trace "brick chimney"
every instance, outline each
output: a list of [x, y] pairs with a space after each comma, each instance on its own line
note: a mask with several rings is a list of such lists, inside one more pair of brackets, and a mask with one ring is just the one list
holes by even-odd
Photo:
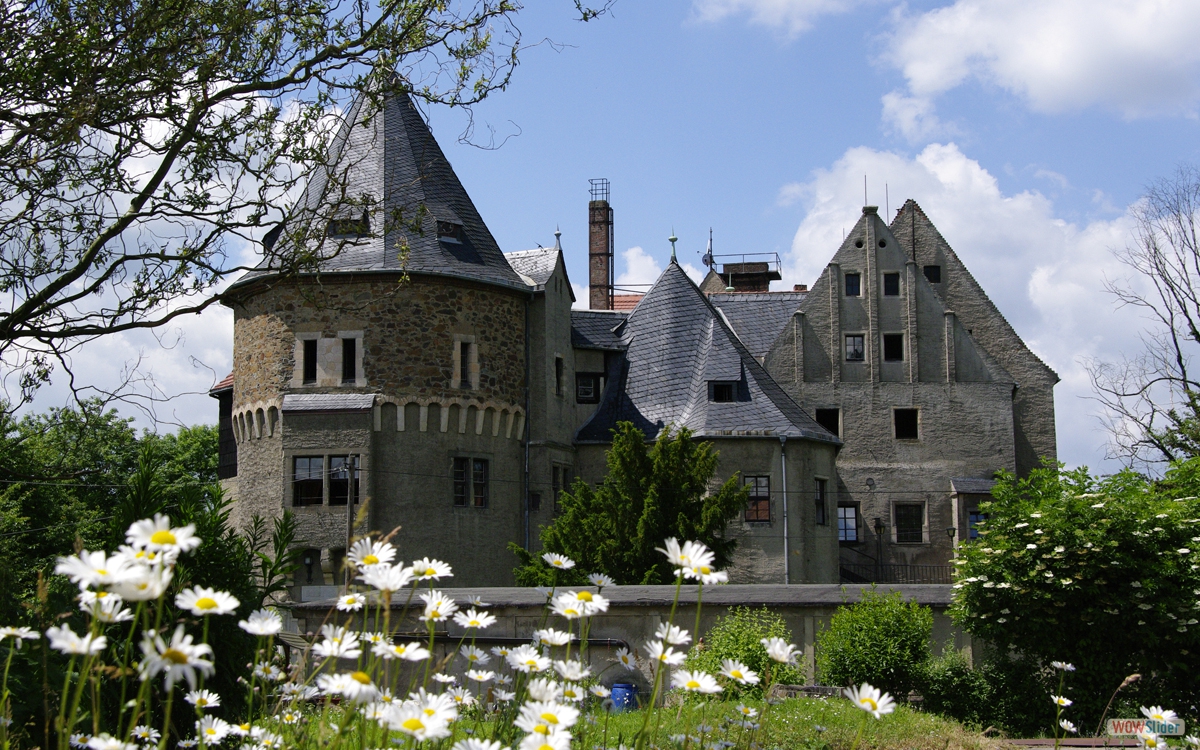
[[589, 203], [589, 308], [595, 310], [614, 310], [613, 289], [613, 250], [614, 246], [613, 229], [613, 211], [609, 204], [609, 183], [607, 179], [589, 179], [591, 199]]
[[809, 287], [805, 284], [795, 284], [793, 290], [795, 292], [807, 292]]

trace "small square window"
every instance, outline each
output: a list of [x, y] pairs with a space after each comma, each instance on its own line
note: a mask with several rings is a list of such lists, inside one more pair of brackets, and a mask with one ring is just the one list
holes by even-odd
[[859, 334], [845, 336], [845, 345], [846, 349], [845, 354], [846, 361], [851, 362], [863, 362], [865, 359], [865, 347], [864, 336]]
[[894, 409], [894, 418], [895, 438], [902, 440], [915, 440], [919, 439], [919, 415], [917, 409]]
[[749, 492], [745, 517], [746, 522], [770, 522], [770, 483], [769, 476], [746, 476], [743, 483], [749, 488]]
[[823, 427], [835, 435], [840, 437], [840, 409], [834, 408], [817, 408], [815, 417], [817, 422]]
[[924, 505], [916, 503], [899, 503], [894, 506], [896, 539], [897, 544], [919, 544], [924, 542], [923, 530], [924, 524]]
[[714, 381], [709, 384], [709, 400], [716, 403], [730, 403], [735, 401], [735, 384], [731, 382]]
[[899, 296], [900, 292], [900, 273], [885, 273], [883, 276], [883, 292], [884, 296]]
[[861, 295], [861, 275], [858, 273], [847, 273], [845, 276], [845, 296], [850, 297], [857, 297]]
[[941, 266], [937, 265], [927, 265], [923, 267], [923, 274], [930, 283], [941, 283], [942, 279]]
[[839, 505], [837, 510], [838, 514], [838, 538], [840, 542], [848, 542], [853, 543], [859, 541], [858, 532], [858, 508], [854, 505]]
[[600, 375], [592, 373], [577, 373], [576, 378], [576, 401], [580, 404], [594, 404], [599, 403], [600, 397]]
[[827, 500], [826, 495], [826, 490], [827, 480], [823, 479], [814, 479], [814, 511], [815, 523], [818, 525], [827, 525], [826, 504]]
[[904, 334], [884, 334], [883, 339], [883, 357], [884, 361], [904, 361]]

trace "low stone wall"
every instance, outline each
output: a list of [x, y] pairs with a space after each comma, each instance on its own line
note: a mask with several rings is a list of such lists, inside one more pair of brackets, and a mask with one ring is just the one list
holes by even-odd
[[[803, 649], [802, 663], [809, 683], [814, 680], [814, 646], [839, 606], [858, 601], [870, 585], [771, 585], [707, 586], [702, 593], [701, 632], [706, 631], [733, 606], [765, 607], [783, 617], [792, 632], [792, 641]], [[603, 684], [634, 682], [644, 692], [648, 686], [648, 671], [629, 672], [615, 664], [615, 651], [623, 646], [640, 651], [661, 623], [669, 618], [675, 593], [673, 586], [615, 586], [602, 591], [611, 604], [607, 613], [590, 620], [588, 662]], [[534, 630], [549, 625], [562, 630], [565, 624], [560, 618], [546, 618], [546, 596], [533, 588], [456, 588], [443, 590], [464, 608], [477, 596], [498, 622], [478, 634], [473, 642], [488, 651], [494, 645], [516, 646], [529, 641]], [[951, 585], [888, 585], [875, 588], [882, 593], [897, 592], [933, 610], [932, 646], [935, 654], [947, 647], [974, 651], [971, 637], [954, 627], [946, 611], [951, 602]], [[334, 599], [294, 604], [292, 610], [301, 634], [316, 634], [325, 622], [345, 622], [346, 615], [334, 609]], [[406, 595], [392, 602], [389, 630], [402, 638], [405, 633], [424, 641], [425, 626], [415, 618], [421, 612], [418, 598], [405, 614]], [[698, 594], [696, 586], [681, 587], [674, 623], [690, 630], [694, 629]], [[438, 624], [435, 649], [442, 656], [456, 649], [465, 633], [452, 622]], [[383, 622], [375, 623], [372, 615], [368, 625], [381, 630]], [[458, 660], [455, 672], [465, 672], [464, 661]]]

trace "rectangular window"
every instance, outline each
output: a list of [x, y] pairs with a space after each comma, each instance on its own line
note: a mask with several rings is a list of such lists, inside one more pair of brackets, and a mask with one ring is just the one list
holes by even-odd
[[835, 435], [840, 437], [840, 409], [834, 408], [818, 408], [815, 415], [816, 421], [823, 427]]
[[437, 221], [437, 229], [438, 239], [444, 242], [461, 243], [461, 226], [454, 223], [443, 221]]
[[330, 490], [329, 505], [347, 505], [351, 487], [350, 482], [350, 469], [353, 468], [353, 487], [355, 503], [361, 502], [359, 487], [360, 471], [357, 464], [357, 456], [332, 456], [330, 460]]
[[968, 511], [969, 529], [969, 540], [976, 540], [979, 536], [978, 524], [986, 519], [986, 515], [977, 509]]
[[919, 418], [917, 409], [894, 409], [894, 418], [895, 438], [902, 440], [915, 440], [919, 439]]
[[553, 504], [556, 513], [559, 509], [559, 496], [562, 489], [561, 474], [561, 467], [556, 465], [552, 467], [552, 482]]
[[470, 348], [471, 344], [467, 342], [459, 342], [459, 356], [460, 374], [459, 387], [462, 389], [471, 389], [470, 366]]
[[838, 538], [840, 542], [849, 542], [853, 543], [859, 541], [858, 532], [858, 510], [856, 505], [839, 505], [837, 510], [838, 514]]
[[600, 398], [600, 376], [597, 374], [585, 373], [576, 375], [576, 401], [580, 404], [594, 404], [599, 402]]
[[485, 459], [473, 459], [472, 479], [473, 489], [473, 503], [475, 507], [484, 508], [488, 507], [489, 497], [489, 462]]
[[861, 295], [861, 275], [857, 273], [847, 273], [845, 276], [845, 295], [848, 297], [857, 297]]
[[865, 360], [865, 350], [864, 335], [846, 335], [845, 340], [846, 351], [845, 352], [846, 361], [851, 362], [861, 362]]
[[453, 506], [465, 507], [468, 503], [470, 478], [469, 474], [470, 468], [470, 459], [463, 457], [454, 457], [452, 463], [453, 493]]
[[899, 296], [900, 292], [900, 273], [885, 273], [883, 276], [883, 292], [884, 296]]
[[342, 341], [342, 384], [351, 384], [355, 383], [357, 379], [356, 362], [356, 339], [352, 338], [344, 338]]
[[770, 483], [769, 476], [745, 476], [744, 483], [749, 489], [749, 493], [745, 518], [746, 522], [767, 522], [771, 521], [770, 510]]
[[555, 394], [560, 396], [563, 395], [564, 385], [563, 387], [564, 375], [564, 359], [560, 356], [555, 356]]
[[293, 502], [294, 506], [315, 505], [321, 505], [323, 500], [323, 486], [324, 458], [320, 456], [304, 457], [296, 456], [293, 460]]
[[317, 380], [317, 362], [318, 340], [314, 339], [305, 339], [302, 343], [302, 382], [305, 384], [315, 384]]
[[930, 283], [941, 283], [941, 267], [938, 265], [927, 265], [923, 267], [923, 272], [925, 276]]
[[735, 384], [731, 382], [711, 381], [709, 384], [709, 400], [718, 403], [729, 403], [735, 401]]
[[817, 525], [827, 525], [826, 506], [826, 490], [827, 480], [823, 479], [815, 479], [814, 500], [815, 521]]
[[883, 357], [884, 361], [903, 361], [904, 357], [904, 334], [883, 334]]
[[924, 505], [917, 503], [899, 503], [894, 506], [896, 539], [897, 544], [921, 544], [924, 540], [923, 534], [924, 518]]
[[532, 512], [536, 512], [540, 511], [541, 505], [541, 493], [530, 493], [529, 498], [529, 507]]

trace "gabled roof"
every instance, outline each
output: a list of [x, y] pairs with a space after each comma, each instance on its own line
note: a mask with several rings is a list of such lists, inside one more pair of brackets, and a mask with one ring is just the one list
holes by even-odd
[[234, 384], [234, 373], [232, 372], [213, 386], [209, 391], [209, 395], [215, 398], [219, 394], [226, 391], [232, 391]]
[[[330, 150], [330, 166], [315, 173], [288, 219], [289, 226], [308, 226], [308, 236], [322, 238], [315, 250], [321, 273], [400, 271], [457, 277], [506, 286], [527, 287], [506, 260], [412, 100], [404, 94], [386, 97], [378, 108], [363, 94], [354, 102]], [[366, 205], [374, 206], [368, 213], [370, 234], [357, 239], [325, 237], [325, 229], [332, 219], [359, 220]], [[287, 242], [287, 234], [257, 269], [239, 280], [239, 284], [270, 273]], [[461, 226], [460, 242], [440, 240], [436, 224], [440, 221]], [[404, 247], [409, 252], [403, 265], [399, 257]]]
[[624, 348], [619, 335], [614, 329], [626, 320], [628, 314], [624, 312], [581, 310], [571, 310], [571, 326], [572, 344], [573, 348], [618, 351]]
[[539, 248], [535, 249], [505, 253], [504, 256], [514, 270], [519, 275], [531, 286], [544, 286], [554, 272], [561, 251], [556, 248]]
[[772, 345], [806, 296], [805, 292], [748, 292], [744, 293], [716, 293], [708, 296], [710, 302], [725, 315], [727, 320], [740, 339], [757, 358], [765, 357]]
[[[840, 440], [816, 423], [780, 388], [737, 337], [679, 265], [673, 261], [616, 333], [626, 350], [610, 376], [598, 409], [577, 433], [576, 442], [610, 443], [612, 431], [620, 420], [633, 422], [653, 440], [666, 425], [689, 429], [698, 437], [749, 436], [787, 436], [840, 444]], [[732, 403], [709, 402], [710, 381], [734, 381], [736, 396]]]

